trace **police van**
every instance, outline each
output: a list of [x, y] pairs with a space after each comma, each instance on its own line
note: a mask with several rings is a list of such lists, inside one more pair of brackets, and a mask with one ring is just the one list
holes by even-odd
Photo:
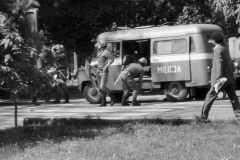
[[[204, 98], [210, 86], [210, 79], [213, 51], [213, 47], [210, 41], [211, 34], [216, 31], [223, 32], [219, 26], [210, 24], [192, 24], [188, 25], [168, 26], [148, 26], [102, 33], [97, 37], [97, 41], [102, 40], [106, 41], [108, 45], [108, 50], [116, 55], [114, 62], [110, 65], [107, 85], [109, 88], [116, 96], [120, 101], [123, 90], [121, 80], [117, 81], [123, 64], [123, 60], [126, 55], [131, 58], [131, 62], [137, 62], [137, 58], [146, 57], [148, 64], [145, 69], [146, 71], [143, 78], [143, 82], [140, 94], [142, 93], [155, 94], [165, 94], [168, 100], [174, 102], [179, 102], [185, 100], [189, 94], [197, 99]], [[91, 103], [100, 103], [101, 97], [87, 75], [84, 66], [78, 70], [79, 89], [84, 92], [85, 98]], [[92, 68], [91, 74], [96, 77], [96, 68]], [[97, 62], [92, 60], [91, 65], [94, 66]]]

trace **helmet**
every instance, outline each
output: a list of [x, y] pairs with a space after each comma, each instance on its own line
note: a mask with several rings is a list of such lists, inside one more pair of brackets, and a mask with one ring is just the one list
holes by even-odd
[[143, 57], [139, 59], [138, 62], [139, 63], [145, 66], [147, 65], [147, 59]]
[[102, 40], [101, 39], [98, 43], [100, 44], [101, 48], [106, 48], [107, 46], [107, 45], [106, 41]]
[[59, 50], [61, 51], [65, 51], [65, 47], [63, 45], [59, 45]]

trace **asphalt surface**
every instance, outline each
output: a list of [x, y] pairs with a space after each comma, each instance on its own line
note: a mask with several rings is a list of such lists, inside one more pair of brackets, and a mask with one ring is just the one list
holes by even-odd
[[[164, 101], [165, 96], [161, 96], [139, 96], [138, 99], [143, 104], [140, 106], [122, 106], [118, 103], [113, 106], [108, 105], [107, 107], [100, 107], [96, 104], [90, 104], [84, 99], [70, 99], [70, 103], [66, 104], [63, 103], [59, 104], [48, 103], [41, 101], [41, 106], [36, 106], [32, 104], [30, 100], [21, 100], [18, 105], [18, 126], [22, 126], [24, 118], [51, 118], [49, 119], [58, 118], [84, 118], [88, 117], [95, 118], [116, 120], [141, 119], [155, 119], [153, 118], [172, 119], [176, 118], [192, 120], [195, 115], [199, 115], [204, 101], [199, 101], [193, 100], [181, 102], [172, 102]], [[231, 120], [235, 119], [231, 104], [229, 99], [221, 99], [222, 94], [220, 93], [218, 99], [214, 103], [209, 116], [209, 120]], [[14, 106], [13, 102], [0, 100], [0, 129], [5, 129], [9, 128], [14, 127]], [[237, 95], [240, 96], [240, 91], [237, 91]]]

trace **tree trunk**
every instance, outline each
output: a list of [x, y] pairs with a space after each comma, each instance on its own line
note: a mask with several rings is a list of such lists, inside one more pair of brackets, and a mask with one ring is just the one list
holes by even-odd
[[17, 121], [17, 115], [18, 107], [19, 93], [17, 91], [13, 91], [12, 93], [11, 91], [11, 96], [12, 94], [11, 98], [14, 102], [14, 107], [15, 105], [14, 112], [14, 119], [15, 127], [17, 127], [18, 126]]

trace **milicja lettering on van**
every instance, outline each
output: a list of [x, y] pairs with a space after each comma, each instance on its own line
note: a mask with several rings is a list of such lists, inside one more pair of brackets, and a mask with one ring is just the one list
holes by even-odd
[[160, 73], [177, 73], [181, 72], [181, 67], [179, 66], [163, 66], [161, 67], [157, 67], [157, 72]]

